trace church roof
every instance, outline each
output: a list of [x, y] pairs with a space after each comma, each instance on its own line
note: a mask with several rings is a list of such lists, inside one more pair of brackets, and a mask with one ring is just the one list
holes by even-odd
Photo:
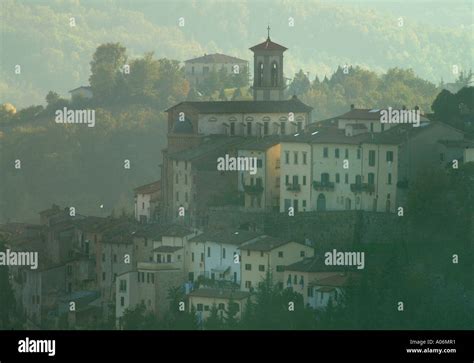
[[271, 41], [272, 40], [268, 37], [265, 41], [250, 48], [250, 50], [254, 51], [259, 50], [276, 50], [285, 51], [289, 48], [287, 48], [281, 45]]
[[226, 55], [224, 54], [216, 53], [214, 54], [206, 54], [203, 56], [191, 59], [185, 61], [185, 63], [243, 63], [248, 61], [231, 56]]
[[310, 112], [313, 108], [302, 102], [295, 96], [288, 100], [276, 101], [184, 101], [166, 110], [168, 112], [180, 106], [191, 106], [201, 113], [277, 113], [300, 112]]

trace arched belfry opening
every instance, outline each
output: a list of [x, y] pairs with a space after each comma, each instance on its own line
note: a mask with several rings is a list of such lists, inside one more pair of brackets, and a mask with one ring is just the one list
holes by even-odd
[[254, 54], [254, 67], [253, 98], [257, 101], [278, 101], [284, 99], [284, 91], [285, 85], [283, 81], [283, 54], [287, 49], [287, 48], [272, 41], [270, 37], [270, 27], [268, 27], [267, 39], [262, 43], [256, 45], [250, 49]]

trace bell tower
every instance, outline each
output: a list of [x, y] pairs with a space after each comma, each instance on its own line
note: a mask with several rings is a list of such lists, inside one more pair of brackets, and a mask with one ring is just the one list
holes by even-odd
[[287, 48], [271, 41], [270, 36], [270, 27], [268, 26], [267, 31], [268, 31], [266, 41], [250, 48], [254, 54], [254, 65], [253, 90], [253, 99], [256, 101], [278, 101], [284, 99], [284, 90], [286, 86], [283, 76], [283, 54], [287, 49]]

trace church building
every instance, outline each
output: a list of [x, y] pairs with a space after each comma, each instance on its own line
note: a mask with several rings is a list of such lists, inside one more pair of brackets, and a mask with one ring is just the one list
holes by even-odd
[[[312, 108], [302, 102], [295, 96], [285, 100], [285, 85], [283, 73], [283, 54], [287, 48], [272, 41], [270, 37], [270, 32], [268, 27], [268, 35], [265, 41], [250, 48], [254, 55], [253, 100], [247, 101], [185, 101], [177, 104], [166, 110], [168, 114], [168, 147], [163, 152], [162, 187], [164, 206], [164, 216], [171, 220], [176, 218], [176, 192], [174, 184], [176, 180], [176, 173], [172, 162], [173, 154], [194, 148], [200, 153], [198, 149], [209, 137], [223, 137], [260, 138], [275, 135], [290, 135], [303, 131], [311, 121], [311, 114]], [[199, 191], [189, 191], [190, 195], [199, 194]]]

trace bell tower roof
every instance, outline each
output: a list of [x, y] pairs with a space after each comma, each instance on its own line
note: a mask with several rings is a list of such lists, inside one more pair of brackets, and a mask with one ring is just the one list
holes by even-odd
[[270, 36], [270, 28], [268, 25], [267, 29], [268, 33], [266, 41], [265, 41], [250, 48], [253, 52], [261, 50], [267, 50], [271, 51], [275, 50], [285, 52], [288, 48], [285, 47], [281, 45], [271, 41]]

